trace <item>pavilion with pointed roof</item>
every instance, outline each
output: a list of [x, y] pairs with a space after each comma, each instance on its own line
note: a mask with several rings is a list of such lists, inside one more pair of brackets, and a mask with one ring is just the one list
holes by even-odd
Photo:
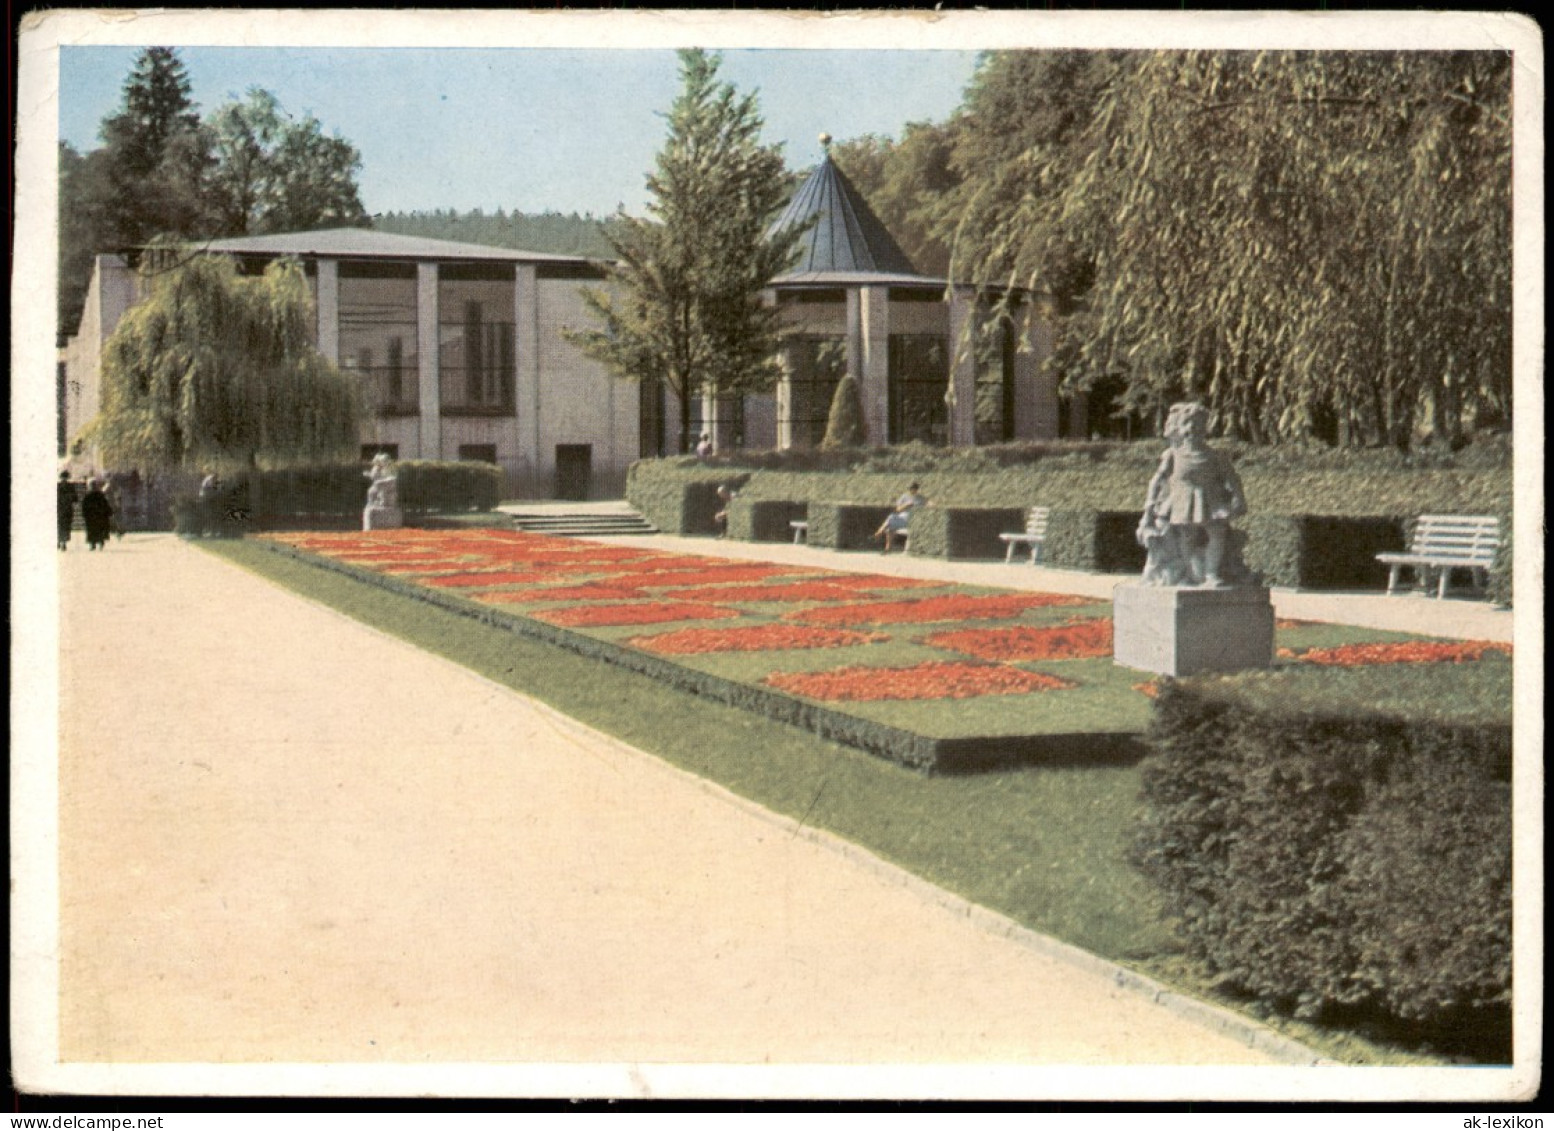
[[788, 448], [817, 446], [823, 437], [835, 390], [844, 373], [857, 380], [870, 445], [910, 442], [963, 445], [1058, 436], [1059, 403], [1054, 383], [1039, 372], [1051, 343], [1031, 296], [1012, 295], [1014, 316], [998, 319], [976, 285], [922, 274], [828, 152], [795, 193], [772, 229], [804, 228], [796, 263], [769, 286], [766, 300], [781, 308], [784, 376], [774, 396], [733, 398], [703, 404], [704, 426], [718, 447]]

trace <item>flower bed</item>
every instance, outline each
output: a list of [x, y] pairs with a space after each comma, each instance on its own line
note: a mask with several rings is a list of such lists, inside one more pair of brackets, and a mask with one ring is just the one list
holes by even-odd
[[490, 600], [508, 603], [541, 603], [608, 600], [620, 602], [642, 599], [645, 595], [635, 588], [603, 583], [585, 583], [585, 584], [544, 587], [530, 586], [520, 590], [511, 590], [489, 594]]
[[821, 581], [765, 585], [707, 586], [691, 589], [674, 589], [671, 595], [678, 599], [697, 601], [748, 603], [780, 603], [831, 602], [856, 600], [857, 590], [836, 585], [827, 580]]
[[1512, 655], [1512, 645], [1486, 641], [1406, 641], [1385, 643], [1360, 643], [1322, 649], [1309, 649], [1300, 653], [1281, 648], [1278, 653], [1281, 658], [1322, 665], [1344, 667], [1407, 663], [1459, 663], [1479, 661], [1492, 653]]
[[766, 685], [808, 698], [831, 701], [853, 701], [959, 699], [991, 695], [1012, 695], [1073, 688], [1077, 684], [1057, 677], [1002, 665], [965, 662], [928, 662], [905, 668], [889, 668], [858, 666], [820, 672], [776, 673], [765, 678]]
[[937, 633], [924, 638], [923, 643], [985, 660], [1015, 662], [1107, 657], [1113, 653], [1113, 627], [1110, 618], [1091, 618], [1051, 627], [1020, 626], [1003, 628], [971, 629]]
[[[653, 602], [633, 605], [585, 605], [566, 608], [538, 610], [528, 615], [555, 625], [567, 627], [594, 627], [638, 625], [679, 621], [720, 619], [740, 616], [737, 611], [721, 606], [687, 603]], [[504, 594], [481, 594], [477, 600], [513, 599]]]
[[659, 654], [676, 655], [846, 647], [883, 641], [889, 638], [882, 634], [781, 624], [765, 624], [753, 626], [725, 629], [693, 628], [677, 630], [652, 636], [636, 637], [628, 641], [630, 645]]
[[1055, 606], [1076, 606], [1100, 604], [1090, 598], [1044, 593], [1020, 593], [1003, 595], [956, 595], [891, 602], [880, 602], [832, 608], [808, 609], [786, 614], [787, 618], [806, 624], [839, 625], [926, 623], [946, 621], [1013, 618], [1030, 609]]

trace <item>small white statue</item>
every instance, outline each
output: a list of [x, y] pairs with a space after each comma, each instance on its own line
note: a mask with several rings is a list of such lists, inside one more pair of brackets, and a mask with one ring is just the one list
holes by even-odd
[[367, 507], [397, 508], [397, 477], [391, 465], [391, 460], [387, 453], [380, 452], [374, 457], [371, 467], [364, 474], [370, 481], [366, 502]]

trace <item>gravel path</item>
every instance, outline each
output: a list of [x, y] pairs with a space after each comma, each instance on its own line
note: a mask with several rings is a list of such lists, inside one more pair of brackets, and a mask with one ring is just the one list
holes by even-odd
[[1302, 1051], [1188, 1005], [1162, 1006], [1109, 971], [964, 907], [827, 836], [806, 831], [451, 664], [302, 599], [170, 536], [134, 535], [91, 555], [76, 547], [61, 557], [60, 1048], [63, 1061], [946, 1063], [1207, 1065], [1287, 1063]]

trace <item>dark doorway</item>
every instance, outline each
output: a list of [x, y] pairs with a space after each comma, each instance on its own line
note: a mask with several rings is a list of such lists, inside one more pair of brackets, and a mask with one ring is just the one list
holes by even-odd
[[590, 498], [591, 456], [591, 445], [557, 445], [555, 451], [555, 497], [559, 499], [581, 501]]

